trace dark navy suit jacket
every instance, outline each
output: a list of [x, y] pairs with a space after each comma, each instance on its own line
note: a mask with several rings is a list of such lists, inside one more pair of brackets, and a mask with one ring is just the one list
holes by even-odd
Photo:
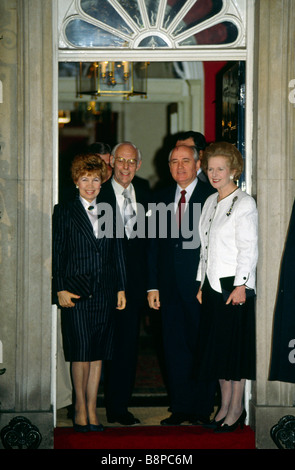
[[[186, 238], [180, 230], [179, 236], [175, 237], [170, 229], [172, 224], [171, 217], [175, 217], [174, 211], [168, 212], [167, 229], [167, 238], [160, 238], [158, 235], [156, 240], [150, 240], [149, 272], [148, 289], [158, 289], [160, 292], [160, 300], [164, 301], [170, 298], [172, 293], [176, 291], [186, 300], [195, 299], [199, 285], [196, 280], [200, 251], [200, 244], [198, 241], [198, 229], [199, 215], [196, 204], [200, 205], [201, 210], [207, 197], [215, 191], [211, 186], [199, 180], [189, 200], [182, 224], [192, 233], [191, 238]], [[176, 184], [164, 189], [157, 194], [155, 198], [157, 203], [161, 202], [168, 206], [174, 203], [176, 188]], [[195, 236], [196, 243], [188, 245], [186, 249], [184, 244], [192, 241]]]

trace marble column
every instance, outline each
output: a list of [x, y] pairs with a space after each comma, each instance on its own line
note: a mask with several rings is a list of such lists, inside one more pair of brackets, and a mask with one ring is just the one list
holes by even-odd
[[256, 444], [258, 448], [276, 448], [270, 436], [270, 430], [284, 415], [295, 415], [295, 384], [268, 381], [272, 336], [273, 317], [279, 276], [280, 264], [295, 193], [294, 176], [294, 146], [295, 142], [294, 123], [294, 105], [289, 99], [290, 90], [289, 85], [290, 80], [295, 78], [295, 29], [295, 3], [291, 0], [262, 0], [256, 2], [254, 54], [255, 54], [254, 109], [253, 121], [254, 137], [253, 145], [254, 173], [253, 186], [256, 190], [259, 215], [259, 259], [257, 275], [257, 381], [253, 384], [252, 403], [252, 415], [256, 433]]
[[13, 418], [21, 416], [28, 419], [39, 431], [42, 437], [40, 448], [51, 448], [53, 444], [53, 417], [51, 392], [52, 344], [51, 281], [51, 228], [53, 161], [53, 64], [52, 3], [45, 0], [3, 0], [0, 6], [0, 12], [2, 31], [0, 73], [3, 89], [3, 98], [0, 104], [1, 122], [1, 159], [2, 169], [0, 183], [1, 223], [1, 257], [0, 270], [1, 274], [0, 293], [1, 329], [0, 338], [3, 348], [1, 368], [6, 368], [5, 373], [0, 376], [1, 402], [0, 429], [8, 425]]

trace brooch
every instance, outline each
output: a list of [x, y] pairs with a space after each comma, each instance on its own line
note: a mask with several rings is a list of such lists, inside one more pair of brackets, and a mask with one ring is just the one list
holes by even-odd
[[232, 210], [234, 204], [238, 198], [236, 195], [233, 199], [232, 203], [230, 207], [230, 208], [226, 214], [228, 216], [231, 214]]

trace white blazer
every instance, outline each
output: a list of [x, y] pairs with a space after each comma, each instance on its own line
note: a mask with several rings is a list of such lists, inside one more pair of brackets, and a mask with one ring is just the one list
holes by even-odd
[[218, 193], [215, 193], [209, 196], [204, 205], [201, 216], [199, 226], [201, 245], [200, 259], [197, 276], [197, 280], [200, 281], [202, 287], [206, 274], [212, 288], [216, 291], [222, 293], [219, 278], [235, 276], [234, 285], [246, 285], [247, 288], [255, 289], [256, 268], [258, 257], [258, 215], [255, 200], [249, 195], [238, 188], [238, 189], [217, 203]]

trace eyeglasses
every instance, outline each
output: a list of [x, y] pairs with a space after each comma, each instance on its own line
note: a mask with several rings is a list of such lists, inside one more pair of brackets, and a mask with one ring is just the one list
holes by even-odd
[[126, 159], [122, 157], [116, 157], [115, 160], [119, 165], [127, 164], [128, 165], [131, 167], [135, 167], [137, 164], [137, 159]]

